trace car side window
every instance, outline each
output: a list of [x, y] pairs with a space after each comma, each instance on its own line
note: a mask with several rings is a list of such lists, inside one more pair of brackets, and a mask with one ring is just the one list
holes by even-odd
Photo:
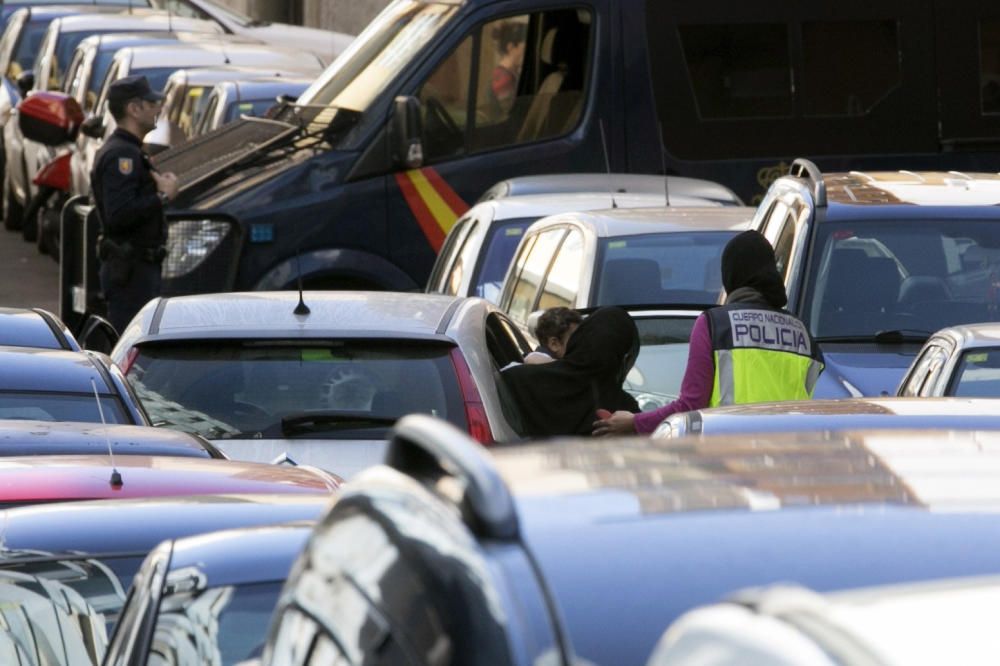
[[26, 12], [18, 12], [13, 15], [0, 39], [0, 63], [5, 63], [6, 68], [4, 75], [13, 81], [21, 74], [21, 67], [19, 63], [13, 59], [13, 52], [23, 25], [26, 19]]
[[559, 248], [547, 274], [536, 309], [543, 310], [554, 307], [574, 307], [583, 271], [583, 235], [578, 229], [572, 229], [567, 234]]
[[172, 15], [203, 20], [212, 20], [211, 16], [199, 8], [181, 0], [167, 0], [164, 2], [158, 2], [162, 9], [170, 11]]
[[467, 154], [556, 137], [571, 132], [581, 117], [589, 73], [592, 16], [586, 9], [561, 9], [506, 17], [484, 24], [475, 30], [449, 55], [425, 81], [417, 94], [422, 103], [424, 118], [423, 146], [425, 158], [430, 162]]
[[519, 257], [520, 265], [510, 292], [510, 299], [507, 312], [511, 319], [522, 326], [526, 326], [528, 317], [534, 308], [536, 295], [556, 250], [566, 230], [562, 228], [553, 228], [540, 233], [534, 238], [531, 246], [527, 247], [523, 257]]
[[458, 221], [446, 237], [428, 281], [429, 287], [428, 291], [432, 293], [447, 293], [446, 291], [457, 255], [472, 224], [471, 219], [462, 218]]
[[906, 380], [906, 384], [900, 394], [907, 397], [917, 397], [922, 395], [921, 390], [926, 383], [931, 371], [931, 365], [935, 358], [936, 353], [942, 349], [936, 344], [929, 344], [914, 362], [913, 369], [909, 374]]
[[948, 352], [944, 349], [938, 346], [929, 356], [929, 361], [927, 369], [927, 375], [920, 388], [919, 395], [922, 397], [929, 397], [937, 395], [936, 388], [938, 385], [941, 373], [948, 359]]
[[787, 284], [792, 251], [794, 245], [796, 226], [796, 220], [793, 211], [789, 210], [780, 223], [774, 243], [774, 247], [777, 266], [779, 272]]

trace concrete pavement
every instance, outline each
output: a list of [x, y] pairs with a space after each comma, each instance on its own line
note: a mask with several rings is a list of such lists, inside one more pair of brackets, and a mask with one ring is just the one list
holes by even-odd
[[0, 227], [0, 306], [11, 307], [40, 307], [58, 314], [58, 296], [59, 266], [50, 256], [39, 254], [34, 243], [28, 243], [23, 240], [20, 232], [9, 232]]

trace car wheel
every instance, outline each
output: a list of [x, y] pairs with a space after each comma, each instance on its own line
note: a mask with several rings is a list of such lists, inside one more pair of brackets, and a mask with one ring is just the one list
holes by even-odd
[[3, 207], [4, 227], [8, 230], [13, 231], [21, 229], [23, 214], [23, 207], [14, 195], [9, 182], [9, 178], [5, 178]]

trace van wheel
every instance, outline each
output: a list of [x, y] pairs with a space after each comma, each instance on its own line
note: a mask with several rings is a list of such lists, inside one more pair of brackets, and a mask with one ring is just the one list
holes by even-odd
[[20, 230], [22, 225], [23, 211], [23, 206], [18, 202], [14, 196], [9, 183], [5, 178], [3, 208], [4, 226], [7, 230], [12, 231]]
[[[362, 290], [383, 291], [386, 289], [381, 285], [361, 278], [342, 276], [327, 276], [325, 277], [312, 278], [303, 281], [303, 289], [310, 290], [344, 291], [351, 290]], [[294, 283], [287, 288], [293, 290], [298, 290], [298, 285]]]

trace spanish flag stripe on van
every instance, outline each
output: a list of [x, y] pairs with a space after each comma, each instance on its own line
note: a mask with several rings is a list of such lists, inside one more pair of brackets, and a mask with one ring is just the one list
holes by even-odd
[[470, 208], [433, 168], [427, 168], [423, 170], [423, 174], [441, 197], [449, 206], [455, 215], [456, 219], [465, 213]]
[[438, 251], [443, 243], [445, 237], [462, 213], [468, 210], [468, 206], [432, 168], [425, 168], [396, 174], [396, 179], [410, 209], [434, 250]]
[[406, 173], [396, 173], [396, 180], [410, 209], [431, 246], [435, 252], [440, 251], [445, 235], [437, 221], [422, 199], [413, 183]]

